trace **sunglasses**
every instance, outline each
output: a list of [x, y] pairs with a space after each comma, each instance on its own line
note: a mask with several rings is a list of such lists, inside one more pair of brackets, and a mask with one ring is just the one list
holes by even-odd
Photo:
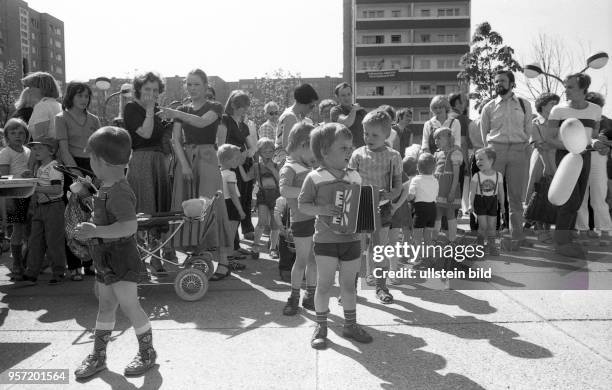
[[279, 115], [279, 112], [269, 112], [267, 113], [271, 116], [274, 116]]

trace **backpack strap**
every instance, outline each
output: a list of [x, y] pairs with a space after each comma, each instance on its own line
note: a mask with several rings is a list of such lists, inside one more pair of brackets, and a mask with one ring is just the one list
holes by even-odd
[[526, 113], [526, 111], [525, 104], [521, 98], [517, 96], [517, 98], [519, 102], [522, 109], [524, 116]]
[[480, 196], [481, 195], [483, 194], [482, 185], [481, 181], [480, 172], [477, 172], [478, 183], [480, 192]]
[[498, 181], [500, 173], [498, 172], [496, 172], [496, 176], [495, 187], [494, 195], [498, 195]]

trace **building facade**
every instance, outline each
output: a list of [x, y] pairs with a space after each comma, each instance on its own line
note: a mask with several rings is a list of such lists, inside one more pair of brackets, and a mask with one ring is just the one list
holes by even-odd
[[470, 0], [447, 0], [443, 1], [421, 0], [344, 0], [343, 75], [345, 80], [353, 85], [356, 102], [369, 110], [385, 103], [397, 108], [409, 107], [414, 110], [413, 129], [417, 135], [421, 133], [423, 123], [430, 118], [429, 104], [432, 96], [463, 91], [457, 80], [457, 75], [461, 70], [459, 59], [470, 50]]
[[15, 61], [21, 71], [20, 76], [37, 71], [50, 72], [63, 86], [65, 83], [65, 66], [64, 25], [62, 21], [46, 13], [41, 13], [30, 8], [26, 2], [21, 0], [0, 0], [0, 68], [4, 67], [11, 61]]

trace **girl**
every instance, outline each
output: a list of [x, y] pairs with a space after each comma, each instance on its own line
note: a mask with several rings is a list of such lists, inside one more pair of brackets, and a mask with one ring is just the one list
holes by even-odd
[[61, 105], [57, 100], [60, 96], [60, 89], [56, 80], [51, 74], [44, 72], [36, 72], [26, 76], [21, 80], [24, 87], [28, 88], [36, 88], [40, 94], [41, 98], [35, 105], [31, 116], [28, 123], [28, 128], [34, 141], [43, 136], [56, 138], [54, 117], [63, 110]]
[[435, 130], [444, 126], [445, 126], [451, 129], [454, 139], [454, 143], [457, 147], [461, 148], [461, 126], [458, 120], [448, 118], [448, 114], [451, 109], [450, 103], [445, 95], [437, 95], [430, 101], [430, 112], [432, 113], [433, 117], [424, 123], [422, 139], [421, 151], [433, 154], [438, 150], [435, 144], [434, 135]]
[[[12, 175], [16, 178], [23, 177], [31, 177], [32, 173], [28, 168], [28, 163], [31, 152], [29, 148], [24, 145], [29, 137], [26, 123], [20, 119], [12, 118], [7, 121], [4, 128], [4, 135], [7, 145], [4, 149], [0, 150], [0, 175]], [[13, 223], [13, 232], [11, 238], [11, 251], [13, 259], [12, 274], [11, 280], [16, 281], [22, 281], [25, 267], [25, 260], [22, 253], [22, 246], [26, 236], [26, 226], [27, 214], [30, 198], [16, 198], [7, 200], [7, 223]]]
[[484, 245], [486, 236], [489, 254], [494, 256], [499, 255], [499, 250], [495, 242], [496, 235], [496, 225], [498, 204], [502, 205], [501, 213], [503, 214], [504, 210], [503, 203], [504, 196], [503, 183], [503, 175], [492, 168], [495, 161], [496, 155], [492, 147], [478, 149], [475, 154], [476, 161], [479, 171], [472, 177], [470, 189], [470, 213], [474, 212], [478, 220], [478, 232], [477, 245]]
[[308, 310], [314, 310], [314, 296], [316, 287], [317, 269], [313, 254], [314, 215], [306, 214], [299, 210], [297, 199], [306, 176], [311, 170], [313, 155], [310, 146], [310, 135], [314, 128], [312, 125], [302, 122], [295, 124], [289, 133], [287, 148], [288, 155], [285, 163], [280, 172], [280, 194], [287, 199], [290, 209], [291, 232], [293, 237], [296, 251], [296, 259], [291, 272], [291, 294], [283, 310], [283, 314], [289, 316], [297, 314], [299, 307], [300, 289], [305, 272], [306, 274], [306, 293], [301, 305]]
[[436, 200], [437, 210], [433, 235], [435, 239], [440, 239], [439, 235], [441, 227], [441, 219], [444, 214], [448, 218], [448, 239], [451, 243], [455, 242], [457, 233], [456, 210], [460, 208], [461, 204], [461, 193], [459, 185], [459, 171], [463, 158], [461, 150], [454, 143], [455, 141], [451, 129], [447, 127], [441, 127], [434, 132], [434, 138], [435, 144], [438, 149], [434, 156], [436, 161], [435, 175], [439, 183], [439, 192]]
[[259, 251], [261, 237], [265, 228], [270, 229], [270, 243], [269, 245], [271, 258], [276, 259], [278, 258], [277, 246], [279, 237], [279, 229], [272, 217], [276, 200], [280, 196], [279, 187], [279, 173], [276, 164], [272, 161], [275, 148], [273, 139], [263, 137], [257, 143], [257, 147], [260, 157], [260, 161], [254, 165], [255, 178], [259, 186], [259, 190], [256, 195], [258, 211], [258, 223], [254, 235], [254, 249]]

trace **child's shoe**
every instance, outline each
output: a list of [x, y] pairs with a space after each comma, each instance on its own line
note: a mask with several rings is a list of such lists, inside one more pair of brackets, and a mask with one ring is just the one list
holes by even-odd
[[302, 299], [302, 307], [303, 307], [308, 310], [313, 311], [315, 311], [314, 298], [314, 296], [309, 296], [305, 295]]
[[373, 340], [372, 336], [367, 333], [362, 327], [356, 324], [351, 325], [344, 325], [342, 333], [342, 336], [346, 338], [351, 338], [358, 342], [363, 343], [371, 343]]
[[33, 286], [37, 284], [37, 279], [36, 277], [32, 277], [25, 274], [22, 277], [22, 281], [25, 282], [26, 285]]
[[319, 324], [317, 324], [315, 330], [311, 339], [311, 347], [315, 349], [325, 349], [327, 346], [327, 327], [324, 327]]
[[279, 254], [277, 250], [272, 249], [271, 251], [270, 249], [270, 255], [271, 259], [279, 259]]
[[98, 372], [106, 369], [106, 356], [103, 350], [101, 354], [89, 354], [81, 364], [74, 372], [77, 379], [84, 379], [90, 377]]
[[157, 356], [156, 352], [152, 347], [144, 351], [139, 351], [131, 362], [125, 367], [124, 374], [127, 376], [135, 376], [140, 375], [144, 373], [149, 369], [155, 365], [156, 358]]
[[299, 297], [294, 297], [290, 296], [283, 310], [283, 314], [287, 316], [292, 316], [297, 314], [299, 310]]

